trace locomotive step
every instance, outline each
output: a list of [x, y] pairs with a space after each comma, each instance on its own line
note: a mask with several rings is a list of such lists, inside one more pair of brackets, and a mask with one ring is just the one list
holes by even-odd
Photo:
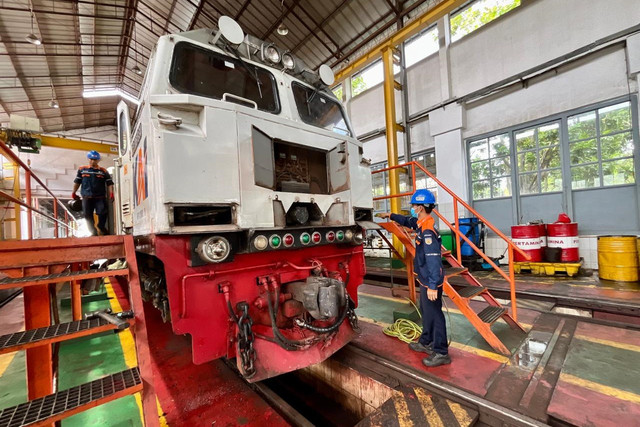
[[94, 318], [96, 319], [76, 321], [9, 334], [0, 336], [0, 355], [3, 354], [35, 347], [42, 345], [69, 340], [76, 338], [112, 330], [118, 329], [118, 326], [113, 324], [102, 318]]
[[478, 312], [478, 316], [483, 323], [492, 324], [497, 320], [507, 311], [506, 308], [502, 307], [492, 306], [488, 306], [479, 313]]
[[514, 262], [514, 272], [520, 274], [526, 272], [537, 275], [548, 275], [550, 276], [559, 273], [565, 273], [570, 277], [576, 276], [578, 273], [582, 265], [582, 258], [579, 262], [565, 263], [537, 262]]
[[128, 268], [111, 270], [105, 268], [101, 269], [74, 271], [66, 271], [61, 273], [36, 276], [28, 276], [17, 278], [13, 278], [7, 277], [0, 280], [0, 290], [21, 287], [54, 283], [59, 283], [74, 280], [80, 280], [105, 277], [121, 276], [125, 276], [129, 274]]
[[456, 290], [460, 297], [465, 298], [472, 298], [482, 293], [486, 290], [486, 288], [482, 286], [466, 286]]
[[0, 412], [0, 427], [37, 426], [44, 426], [85, 410], [140, 391], [143, 387], [138, 368], [135, 367], [97, 380], [64, 390], [5, 409]]

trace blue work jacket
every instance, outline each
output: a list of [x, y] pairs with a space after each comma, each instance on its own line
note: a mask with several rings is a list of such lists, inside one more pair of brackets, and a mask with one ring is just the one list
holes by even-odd
[[81, 184], [81, 193], [82, 197], [95, 198], [106, 198], [106, 187], [114, 185], [114, 184], [107, 170], [101, 167], [93, 168], [90, 166], [82, 166], [78, 169], [76, 178], [74, 179], [74, 183]]
[[417, 274], [420, 285], [435, 290], [442, 285], [444, 278], [444, 271], [442, 263], [441, 240], [439, 234], [433, 226], [433, 219], [429, 218], [419, 222], [417, 218], [395, 214], [391, 214], [390, 219], [405, 227], [410, 228], [416, 231], [414, 267], [414, 272]]

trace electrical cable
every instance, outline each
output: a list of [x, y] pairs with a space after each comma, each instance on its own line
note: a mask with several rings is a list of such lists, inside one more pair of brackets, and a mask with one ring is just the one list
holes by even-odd
[[[395, 321], [394, 323], [383, 329], [383, 333], [386, 335], [397, 338], [402, 342], [409, 343], [416, 342], [421, 336], [423, 330], [421, 326], [414, 322], [408, 319], [400, 318]], [[449, 323], [449, 327], [447, 330], [448, 345], [452, 343], [453, 328], [448, 307], [443, 297], [442, 299], [446, 310]], [[423, 318], [418, 307], [410, 299], [406, 298], [415, 308], [421, 320]]]

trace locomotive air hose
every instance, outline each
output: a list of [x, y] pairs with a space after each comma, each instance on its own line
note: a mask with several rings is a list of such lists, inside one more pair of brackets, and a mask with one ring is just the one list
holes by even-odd
[[[280, 331], [276, 324], [276, 311], [275, 311], [271, 301], [271, 294], [267, 289], [267, 304], [270, 317], [272, 325], [272, 330], [275, 338], [282, 347], [288, 350], [298, 350], [308, 345], [309, 343], [301, 341], [297, 341], [291, 340], [285, 337]], [[279, 300], [279, 291], [276, 291], [275, 293], [276, 301], [276, 305]]]

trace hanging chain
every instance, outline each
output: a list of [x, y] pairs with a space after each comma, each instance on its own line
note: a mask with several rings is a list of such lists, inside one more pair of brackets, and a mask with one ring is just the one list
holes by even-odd
[[253, 322], [248, 312], [248, 305], [245, 301], [237, 304], [237, 307], [241, 313], [238, 319], [238, 342], [239, 356], [241, 359], [241, 364], [244, 377], [248, 379], [252, 377], [256, 374], [254, 363], [257, 357], [256, 351], [253, 346], [254, 340], [254, 335], [252, 331], [252, 326]]
[[358, 318], [354, 308], [354, 304], [350, 297], [346, 297], [348, 298], [347, 305], [348, 303], [347, 314], [351, 328], [356, 331], [359, 331]]

